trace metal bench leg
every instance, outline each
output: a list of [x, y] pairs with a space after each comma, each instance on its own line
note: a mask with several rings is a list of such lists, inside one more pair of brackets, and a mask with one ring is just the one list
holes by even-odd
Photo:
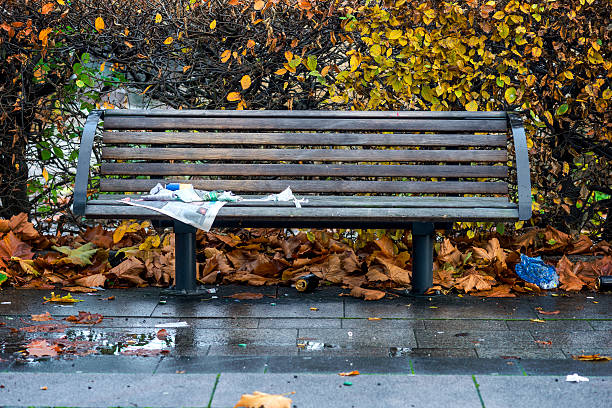
[[418, 294], [422, 294], [428, 289], [433, 286], [433, 252], [434, 230], [434, 224], [430, 223], [414, 222], [412, 226], [413, 252], [412, 290], [412, 293]]
[[175, 239], [175, 290], [188, 292], [193, 291], [197, 288], [196, 273], [196, 228], [187, 224], [183, 223], [179, 221], [175, 221], [174, 225]]

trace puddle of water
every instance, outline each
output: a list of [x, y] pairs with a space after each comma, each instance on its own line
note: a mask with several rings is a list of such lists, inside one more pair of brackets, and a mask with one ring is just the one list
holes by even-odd
[[412, 349], [408, 347], [390, 347], [389, 350], [389, 357], [404, 357], [408, 356], [412, 353]]
[[68, 329], [66, 332], [66, 338], [70, 340], [82, 340], [92, 342], [95, 350], [104, 355], [119, 355], [125, 352], [130, 353], [137, 353], [142, 349], [144, 355], [147, 351], [174, 349], [175, 343], [174, 335], [168, 333], [165, 338], [161, 339], [157, 337], [156, 332], [152, 333], [143, 333], [137, 334], [100, 332], [95, 330], [79, 329]]

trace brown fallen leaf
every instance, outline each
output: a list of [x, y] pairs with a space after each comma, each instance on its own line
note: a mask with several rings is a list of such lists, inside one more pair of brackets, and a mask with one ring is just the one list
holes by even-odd
[[51, 316], [49, 312], [44, 312], [46, 313], [36, 315], [36, 314], [31, 315], [32, 322], [33, 321], [50, 321], [54, 320], [52, 316]]
[[356, 370], [354, 370], [350, 372], [342, 372], [338, 374], [341, 376], [353, 376], [360, 375], [360, 372]]
[[101, 273], [80, 278], [74, 281], [75, 285], [91, 288], [98, 287], [103, 287], [105, 283], [106, 279], [105, 275]]
[[367, 289], [360, 287], [355, 286], [351, 290], [350, 295], [357, 298], [363, 298], [366, 300], [379, 300], [385, 297], [385, 292], [377, 290]]
[[378, 317], [377, 317], [369, 317], [368, 320], [371, 321], [378, 321], [382, 319]]
[[105, 298], [101, 298], [98, 300], [103, 300], [110, 301], [115, 300], [115, 296], [110, 296]]
[[37, 357], [41, 357], [48, 356], [53, 357], [57, 356], [60, 349], [57, 345], [53, 345], [49, 344], [46, 340], [34, 340], [25, 347], [29, 356]]
[[265, 296], [264, 295], [260, 293], [242, 292], [243, 293], [238, 293], [228, 296], [223, 296], [226, 298], [232, 298], [242, 300], [248, 300], [261, 299]]
[[292, 400], [282, 395], [262, 393], [254, 390], [253, 394], [243, 394], [234, 408], [291, 408]]
[[78, 316], [69, 316], [64, 320], [77, 324], [97, 324], [102, 322], [104, 317], [100, 314], [92, 314], [88, 312], [83, 311], [79, 311]]
[[535, 342], [538, 344], [545, 345], [552, 345], [552, 341], [536, 340]]
[[63, 324], [55, 323], [46, 324], [27, 326], [20, 328], [19, 331], [28, 332], [63, 332], [68, 326]]
[[97, 291], [97, 289], [81, 286], [65, 286], [60, 289], [70, 292], [75, 293], [92, 293]]
[[606, 356], [602, 356], [599, 354], [595, 354], [591, 355], [572, 355], [573, 360], [586, 361], [603, 361], [607, 362], [612, 360], [612, 357]]
[[556, 315], [560, 313], [560, 311], [559, 310], [551, 311], [538, 310], [537, 312], [540, 314], [545, 315]]

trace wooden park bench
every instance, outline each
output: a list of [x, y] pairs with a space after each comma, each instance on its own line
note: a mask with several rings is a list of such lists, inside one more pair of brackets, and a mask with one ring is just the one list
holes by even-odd
[[[355, 228], [411, 229], [413, 236], [413, 292], [422, 293], [432, 285], [434, 229], [450, 227], [454, 221], [507, 221], [528, 220], [531, 215], [531, 188], [526, 138], [521, 119], [508, 112], [343, 111], [108, 110], [91, 112], [84, 127], [79, 154], [73, 209], [76, 214], [95, 219], [164, 219], [164, 215], [151, 210], [121, 204], [113, 194], [87, 198], [94, 136], [102, 130], [99, 192], [104, 193], [145, 193], [158, 183], [183, 182], [203, 190], [228, 190], [241, 195], [278, 193], [288, 187], [309, 201], [298, 208], [291, 202], [231, 202], [220, 209], [214, 227]], [[176, 263], [175, 288], [180, 291], [196, 290], [195, 228], [175, 221]]]

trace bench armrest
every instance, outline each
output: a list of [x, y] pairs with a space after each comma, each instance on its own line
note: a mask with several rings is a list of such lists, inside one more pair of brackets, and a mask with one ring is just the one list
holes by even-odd
[[103, 117], [103, 110], [93, 110], [88, 116], [85, 124], [83, 130], [79, 152], [76, 176], [75, 185], [73, 196], [73, 213], [84, 217], [87, 198], [87, 189], [89, 181], [89, 171], [94, 139], [97, 127], [99, 122]]
[[530, 170], [527, 143], [522, 119], [516, 114], [508, 113], [509, 122], [512, 132], [515, 150], [517, 178], [519, 217], [520, 220], [527, 220], [531, 218], [532, 212], [531, 181], [530, 183]]

